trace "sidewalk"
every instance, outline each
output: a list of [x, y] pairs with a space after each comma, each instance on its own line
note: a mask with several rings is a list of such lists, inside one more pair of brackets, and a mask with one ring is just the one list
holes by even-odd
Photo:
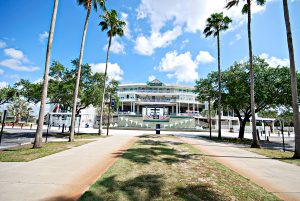
[[29, 162], [6, 163], [2, 162], [0, 164], [0, 182], [1, 186], [0, 191], [0, 200], [7, 200], [11, 201], [16, 200], [30, 201], [35, 200], [76, 200], [89, 186], [95, 182], [97, 178], [109, 168], [115, 161], [117, 159], [113, 153], [115, 153], [126, 149], [137, 139], [132, 135], [114, 135], [107, 138], [102, 138], [96, 141], [65, 151], [42, 158]]
[[202, 139], [197, 139], [189, 137], [181, 137], [180, 139], [185, 142], [191, 144], [203, 153], [203, 154], [216, 160], [243, 176], [249, 179], [258, 185], [262, 187], [268, 191], [273, 193], [281, 199], [294, 201], [298, 200], [300, 201], [300, 167], [298, 166], [286, 163], [276, 160], [272, 159], [250, 152], [243, 150], [232, 144], [218, 143]]

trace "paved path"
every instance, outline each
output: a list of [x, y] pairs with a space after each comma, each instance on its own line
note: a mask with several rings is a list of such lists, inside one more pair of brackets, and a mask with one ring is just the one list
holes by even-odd
[[203, 153], [208, 156], [220, 162], [231, 169], [249, 179], [260, 186], [264, 188], [268, 191], [273, 193], [282, 199], [294, 201], [298, 200], [300, 201], [300, 167], [298, 166], [286, 163], [276, 160], [272, 159], [250, 152], [241, 149], [234, 145], [230, 144], [220, 143], [216, 143], [211, 141], [186, 137], [181, 137], [182, 141], [191, 144], [197, 148]]
[[78, 147], [29, 162], [6, 163], [2, 162], [0, 164], [0, 200], [10, 201], [49, 200], [73, 200], [77, 198], [103, 173], [114, 163], [117, 158], [115, 153], [125, 150], [135, 141], [136, 137], [133, 135], [114, 135], [107, 138], [102, 138], [96, 141]]

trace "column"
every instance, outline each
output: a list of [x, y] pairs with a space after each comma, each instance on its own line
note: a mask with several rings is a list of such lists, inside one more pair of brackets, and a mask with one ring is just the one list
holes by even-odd
[[181, 112], [180, 107], [180, 103], [179, 101], [178, 112], [179, 116]]
[[135, 112], [135, 102], [131, 102], [133, 103], [133, 112]]
[[193, 102], [193, 113], [195, 110], [195, 104]]
[[178, 103], [176, 103], [176, 115], [178, 115]]
[[189, 101], [188, 104], [188, 111], [190, 111], [189, 105]]
[[174, 114], [174, 106], [171, 106], [171, 113]]
[[124, 104], [122, 100], [121, 105], [122, 113], [124, 109]]

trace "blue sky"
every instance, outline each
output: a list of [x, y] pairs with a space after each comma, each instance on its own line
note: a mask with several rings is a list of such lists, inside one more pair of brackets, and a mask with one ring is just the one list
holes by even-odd
[[[178, 83], [190, 85], [194, 85], [195, 79], [205, 77], [208, 73], [217, 69], [217, 46], [214, 38], [204, 38], [202, 33], [206, 18], [212, 13], [221, 11], [225, 4], [225, 0], [190, 0], [186, 1], [178, 0], [107, 0], [107, 7], [117, 10], [120, 17], [126, 21], [128, 26], [124, 37], [114, 39], [110, 60], [109, 75], [121, 81], [121, 83], [144, 82], [155, 77], [166, 83]], [[0, 1], [0, 85], [12, 84], [22, 78], [34, 81], [41, 79], [43, 74], [48, 32], [50, 23], [53, 6], [53, 0], [12, 0], [8, 1]], [[254, 54], [263, 56], [271, 65], [288, 65], [288, 53], [282, 4], [282, 0], [269, 0], [264, 7], [257, 6], [253, 7], [253, 19], [252, 23], [253, 45]], [[58, 60], [66, 66], [72, 68], [70, 61], [78, 57], [82, 33], [86, 12], [82, 7], [78, 6], [76, 0], [60, 0], [59, 4], [52, 51], [51, 60]], [[248, 54], [246, 23], [246, 16], [241, 15], [239, 7], [229, 11], [224, 10], [225, 15], [231, 16], [233, 20], [230, 30], [222, 33], [221, 40], [221, 65], [224, 70], [235, 61], [239, 61], [245, 58]], [[89, 23], [83, 62], [91, 64], [94, 72], [103, 71], [106, 53], [107, 35], [100, 30], [99, 25], [101, 12], [93, 11]], [[296, 65], [299, 66], [300, 58], [300, 0], [294, 0], [289, 2], [296, 60]]]

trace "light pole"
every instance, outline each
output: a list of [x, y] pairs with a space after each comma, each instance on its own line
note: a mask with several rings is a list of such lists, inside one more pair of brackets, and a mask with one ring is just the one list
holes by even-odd
[[107, 117], [108, 115], [107, 124], [107, 137], [109, 133], [110, 116], [111, 106], [112, 101], [111, 92], [109, 95], [109, 101], [110, 99], [108, 109], [108, 114]]
[[210, 111], [211, 107], [211, 97], [209, 96], [207, 96], [208, 100], [208, 104], [209, 104], [208, 108], [209, 114], [208, 121], [209, 119], [209, 126], [210, 138], [210, 140], [212, 136], [211, 135], [211, 109]]

